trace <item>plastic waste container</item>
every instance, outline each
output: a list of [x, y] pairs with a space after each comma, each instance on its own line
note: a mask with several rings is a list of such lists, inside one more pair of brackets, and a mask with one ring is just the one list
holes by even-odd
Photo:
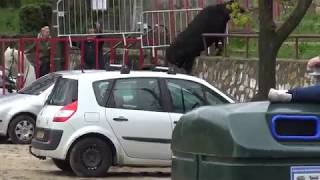
[[173, 153], [172, 164], [172, 179], [175, 180], [315, 180], [320, 178], [320, 105], [316, 104], [271, 104], [268, 102], [253, 102], [248, 103], [201, 107], [182, 116], [174, 129], [171, 148]]

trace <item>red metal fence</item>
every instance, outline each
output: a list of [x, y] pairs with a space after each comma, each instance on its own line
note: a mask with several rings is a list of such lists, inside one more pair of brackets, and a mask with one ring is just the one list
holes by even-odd
[[[137, 69], [141, 69], [145, 63], [145, 51], [141, 46], [141, 39], [137, 38], [102, 38], [90, 37], [86, 38], [80, 37], [65, 37], [63, 38], [50, 38], [46, 39], [38, 38], [0, 39], [0, 43], [1, 47], [0, 50], [2, 57], [0, 63], [2, 75], [1, 77], [3, 82], [7, 81], [4, 75], [8, 76], [10, 72], [14, 74], [11, 78], [15, 79], [17, 89], [23, 88], [26, 80], [25, 68], [26, 64], [31, 63], [34, 68], [36, 78], [40, 78], [41, 52], [42, 54], [41, 43], [47, 43], [48, 47], [50, 47], [50, 68], [49, 72], [54, 72], [58, 70], [69, 70], [74, 68], [79, 69], [84, 69], [84, 58], [85, 48], [84, 43], [89, 40], [95, 44], [95, 68], [99, 69], [99, 58], [103, 58], [98, 56], [99, 52], [99, 44], [103, 43], [102, 53], [103, 53], [109, 64], [121, 64], [132, 65], [133, 61], [129, 54], [134, 51], [134, 55], [138, 57]], [[28, 63], [27, 62], [25, 51], [31, 46], [34, 46], [33, 55], [28, 57], [31, 58]], [[63, 53], [59, 55], [64, 60], [57, 63], [58, 45], [63, 46]], [[0, 94], [5, 94], [5, 83], [2, 83], [2, 91]], [[74, 48], [73, 43], [80, 44], [78, 48]], [[70, 65], [70, 63], [79, 64], [79, 67]], [[11, 51], [6, 48], [10, 46], [15, 49]], [[117, 54], [122, 56], [122, 58], [117, 58]], [[157, 64], [156, 60], [151, 63]], [[74, 56], [71, 54], [77, 54]], [[12, 58], [15, 58], [13, 62]], [[59, 69], [57, 66], [59, 63]]]

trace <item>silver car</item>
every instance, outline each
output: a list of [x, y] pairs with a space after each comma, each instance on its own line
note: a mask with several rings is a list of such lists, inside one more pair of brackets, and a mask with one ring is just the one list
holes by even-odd
[[34, 134], [36, 117], [42, 108], [47, 97], [50, 93], [52, 89], [54, 83], [57, 78], [63, 74], [59, 73], [53, 73], [42, 77], [35, 81], [29, 86], [23, 89], [16, 93], [8, 94], [0, 97], [0, 136], [5, 136], [10, 138], [13, 143], [18, 144], [25, 144], [30, 143], [32, 138]]

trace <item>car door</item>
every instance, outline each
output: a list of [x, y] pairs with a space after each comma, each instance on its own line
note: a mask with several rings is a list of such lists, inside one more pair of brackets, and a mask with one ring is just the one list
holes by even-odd
[[170, 117], [174, 126], [178, 121], [183, 114], [196, 108], [201, 106], [219, 104], [228, 103], [228, 100], [227, 100], [213, 90], [197, 82], [187, 80], [177, 79], [166, 79], [166, 83], [170, 96], [172, 107]]
[[171, 159], [171, 153], [170, 146], [172, 131], [172, 125], [169, 113], [164, 110], [163, 101], [161, 98], [161, 94], [159, 82], [158, 78], [131, 78], [127, 79], [117, 79], [111, 92], [106, 111], [106, 116], [112, 127], [125, 152], [129, 157], [145, 159], [156, 159], [167, 160]]

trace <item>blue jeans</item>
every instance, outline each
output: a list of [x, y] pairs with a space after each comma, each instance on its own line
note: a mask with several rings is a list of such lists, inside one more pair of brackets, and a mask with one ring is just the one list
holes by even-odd
[[319, 84], [317, 85], [307, 87], [297, 88], [296, 88], [288, 90], [288, 93], [292, 94], [292, 98], [291, 102], [299, 102], [316, 103], [320, 103], [320, 86]]

